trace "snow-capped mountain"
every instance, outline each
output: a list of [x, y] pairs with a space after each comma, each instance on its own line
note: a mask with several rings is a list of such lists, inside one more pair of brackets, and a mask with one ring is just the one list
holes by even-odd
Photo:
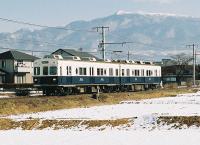
[[[107, 56], [114, 58], [119, 57], [123, 58], [127, 57], [127, 52], [130, 51], [132, 59], [137, 59], [142, 57], [147, 59], [164, 58], [177, 53], [185, 52], [192, 55], [191, 49], [187, 48], [186, 49], [186, 45], [194, 42], [199, 42], [200, 36], [200, 18], [195, 18], [187, 16], [179, 16], [172, 14], [164, 14], [146, 13], [140, 12], [136, 13], [121, 11], [107, 17], [99, 18], [89, 21], [76, 21], [69, 24], [63, 28], [70, 29], [74, 29], [78, 31], [76, 31], [47, 28], [33, 31], [29, 30], [22, 29], [17, 31], [13, 33], [0, 33], [0, 46], [5, 47], [20, 49], [45, 50], [49, 51], [53, 51], [59, 48], [82, 48], [83, 51], [89, 51], [98, 52], [98, 44], [101, 37], [99, 32], [95, 32], [93, 28], [97, 26], [109, 26], [110, 28], [109, 32], [107, 32], [106, 37], [106, 42], [133, 42], [122, 45], [106, 45], [107, 52]], [[112, 53], [113, 50], [121, 50], [124, 52], [120, 54]], [[89, 30], [94, 32], [83, 31], [85, 30]]]

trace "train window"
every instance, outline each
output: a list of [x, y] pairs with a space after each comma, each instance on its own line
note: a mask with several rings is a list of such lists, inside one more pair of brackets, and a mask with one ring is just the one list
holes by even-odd
[[92, 75], [94, 75], [94, 68], [92, 68]]
[[97, 68], [97, 76], [101, 75], [100, 74], [100, 68]]
[[93, 76], [94, 74], [94, 68], [92, 67], [90, 67], [90, 76]]
[[141, 72], [141, 76], [144, 76], [144, 69], [142, 69]]
[[60, 76], [62, 76], [62, 67], [60, 67]]
[[87, 75], [86, 68], [83, 68], [83, 75]]
[[86, 75], [87, 73], [86, 72], [86, 68], [79, 68], [79, 75]]
[[78, 69], [76, 67], [76, 75], [78, 75]]
[[109, 68], [109, 76], [113, 76], [113, 69], [111, 68]]
[[150, 70], [150, 76], [153, 76], [153, 72], [154, 71]]
[[147, 76], [152, 76], [153, 75], [153, 71], [151, 70], [147, 70], [146, 72]]
[[97, 76], [104, 76], [102, 75], [107, 72], [104, 70], [102, 69], [104, 68], [97, 68]]
[[158, 71], [156, 70], [154, 70], [155, 76], [158, 76]]
[[101, 67], [101, 76], [103, 76], [103, 69]]
[[71, 66], [67, 66], [66, 69], [66, 73], [67, 75], [71, 75], [72, 70]]
[[130, 76], [130, 69], [127, 69], [126, 72], [127, 76]]
[[50, 69], [50, 75], [57, 75], [57, 67], [55, 66], [51, 66]]
[[48, 75], [48, 67], [44, 66], [43, 69], [43, 75]]
[[132, 70], [132, 76], [135, 76], [135, 70]]
[[124, 70], [123, 68], [122, 70], [122, 76], [124, 76], [125, 75]]
[[104, 69], [104, 75], [108, 74], [107, 73], [106, 69]]
[[69, 75], [69, 67], [67, 65], [66, 70], [66, 75]]
[[34, 67], [34, 75], [37, 75], [37, 67]]
[[119, 76], [119, 70], [117, 68], [115, 71], [116, 76]]
[[149, 76], [149, 70], [146, 70], [146, 76]]
[[40, 67], [34, 67], [34, 75], [40, 75]]
[[140, 76], [140, 71], [139, 70], [135, 70], [135, 76]]
[[82, 75], [83, 74], [82, 69], [83, 68], [79, 68], [79, 75]]
[[73, 74], [72, 73], [72, 68], [73, 67], [69, 66], [69, 75]]

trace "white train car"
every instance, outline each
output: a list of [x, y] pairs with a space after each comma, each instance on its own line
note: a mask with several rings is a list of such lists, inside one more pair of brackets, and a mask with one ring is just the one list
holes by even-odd
[[44, 93], [48, 95], [53, 94], [69, 94], [83, 92], [94, 92], [100, 90], [105, 92], [116, 91], [127, 91], [142, 90], [151, 88], [155, 88], [160, 85], [161, 79], [161, 67], [155, 65], [150, 62], [145, 62], [137, 61], [139, 62], [129, 61], [125, 61], [121, 62], [115, 61], [97, 61], [93, 58], [89, 58], [88, 60], [82, 60], [78, 57], [73, 57], [70, 59], [64, 59], [59, 55], [52, 55], [52, 56], [37, 60], [34, 63], [34, 80], [35, 86], [42, 89]]

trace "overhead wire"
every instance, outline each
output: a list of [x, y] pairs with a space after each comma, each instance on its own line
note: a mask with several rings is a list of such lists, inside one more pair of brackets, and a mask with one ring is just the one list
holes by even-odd
[[56, 27], [44, 25], [37, 24], [23, 21], [11, 19], [0, 17], [0, 20], [5, 22], [9, 22], [19, 24], [27, 25], [36, 27], [47, 28], [51, 28], [61, 30], [69, 31], [73, 31], [88, 32], [93, 32], [91, 33], [97, 32], [93, 30], [79, 29], [68, 28], [60, 27]]

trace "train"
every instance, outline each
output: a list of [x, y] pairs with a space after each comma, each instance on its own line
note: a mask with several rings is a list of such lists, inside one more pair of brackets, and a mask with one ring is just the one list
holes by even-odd
[[94, 58], [81, 59], [80, 57], [74, 56], [68, 58], [64, 58], [60, 55], [51, 54], [41, 59], [36, 60], [33, 65], [34, 69], [34, 73], [33, 78], [34, 86], [43, 91], [44, 95], [62, 95], [84, 93], [107, 92], [132, 91], [137, 91], [149, 89], [153, 89], [159, 87], [161, 83], [161, 67], [152, 63], [152, 62], [124, 60], [97, 60]]

